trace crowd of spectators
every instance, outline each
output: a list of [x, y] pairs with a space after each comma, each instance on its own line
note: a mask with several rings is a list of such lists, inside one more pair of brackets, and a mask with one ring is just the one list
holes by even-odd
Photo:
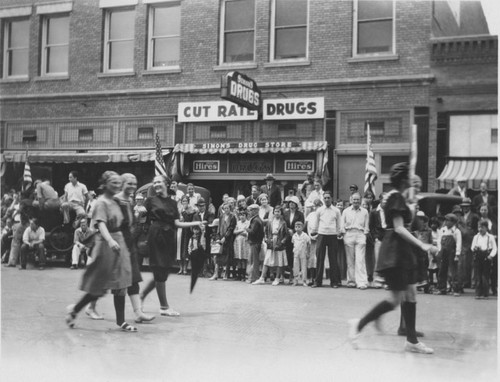
[[[386, 227], [384, 212], [384, 193], [376, 199], [371, 192], [361, 193], [356, 185], [351, 185], [349, 200], [334, 199], [331, 191], [323, 190], [321, 180], [312, 173], [308, 173], [306, 179], [294, 192], [283, 199], [281, 190], [271, 173], [262, 180], [263, 185], [253, 184], [250, 195], [224, 195], [219, 208], [196, 192], [194, 185], [188, 183], [186, 194], [179, 190], [176, 182], [171, 183], [170, 197], [176, 201], [181, 222], [208, 221], [205, 228], [178, 228], [176, 256], [180, 274], [190, 274], [192, 253], [202, 253], [207, 259], [200, 273], [213, 281], [220, 279], [241, 280], [253, 285], [270, 284], [274, 286], [284, 284], [321, 287], [326, 278], [332, 288], [344, 287], [362, 289], [383, 287], [384, 281], [375, 271], [380, 246]], [[481, 183], [479, 194], [471, 198], [465, 179], [458, 179], [457, 184], [448, 194], [462, 197], [462, 203], [455, 205], [448, 215], [426, 216], [417, 203], [412, 206], [414, 218], [411, 227], [412, 233], [422, 241], [434, 244], [440, 249], [438, 254], [419, 253], [419, 287], [427, 293], [461, 295], [464, 288], [476, 288], [476, 298], [487, 298], [490, 292], [497, 295], [497, 250], [496, 197], [487, 191], [486, 183]], [[72, 270], [84, 266], [92, 248], [87, 240], [92, 234], [93, 224], [89, 224], [96, 195], [78, 180], [78, 173], [71, 171], [63, 196], [59, 197], [47, 179], [36, 180], [31, 188], [31, 193], [12, 190], [2, 196], [2, 236], [1, 240], [2, 262], [7, 266], [25, 268], [30, 255], [35, 257], [40, 269], [45, 267], [44, 230], [37, 218], [37, 212], [48, 210], [59, 211], [64, 216], [63, 224], [70, 224], [70, 212], [74, 210], [74, 242], [71, 265]], [[138, 212], [144, 200], [143, 194], [135, 194], [136, 218], [146, 232], [149, 221]], [[137, 243], [142, 258], [147, 255]]]

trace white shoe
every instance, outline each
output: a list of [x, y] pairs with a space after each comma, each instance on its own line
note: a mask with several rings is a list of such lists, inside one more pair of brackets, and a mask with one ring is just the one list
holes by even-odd
[[164, 309], [165, 308], [160, 308], [160, 314], [163, 316], [169, 316], [173, 317], [176, 316], [180, 316], [180, 313], [179, 313], [174, 310], [170, 308]]
[[214, 275], [208, 279], [210, 281], [214, 281], [218, 279], [217, 275]]
[[96, 320], [103, 320], [103, 317], [98, 314], [94, 309], [88, 308], [85, 311], [86, 315], [90, 317], [91, 319]]
[[348, 337], [350, 341], [352, 346], [354, 349], [358, 349], [358, 340], [360, 333], [358, 329], [358, 324], [359, 326], [360, 319], [355, 318], [348, 321], [349, 326]]
[[137, 311], [136, 314], [135, 322], [138, 323], [147, 322], [151, 321], [156, 317], [154, 316], [150, 316], [141, 311]]
[[434, 350], [431, 348], [427, 347], [424, 343], [420, 342], [413, 344], [407, 341], [405, 343], [405, 351], [418, 353], [425, 354], [433, 354]]
[[278, 286], [280, 284], [280, 280], [276, 278], [272, 283], [272, 286]]
[[265, 284], [265, 280], [261, 278], [259, 278], [259, 279], [253, 282], [252, 285], [261, 285]]

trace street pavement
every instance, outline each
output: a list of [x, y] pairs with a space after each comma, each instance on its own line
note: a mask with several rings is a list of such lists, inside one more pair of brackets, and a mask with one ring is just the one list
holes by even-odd
[[[444, 381], [498, 381], [497, 321], [498, 311], [497, 299], [474, 300], [472, 290], [460, 297], [418, 294], [417, 328], [425, 332], [424, 342], [435, 350], [435, 355], [423, 355], [403, 352], [404, 338], [396, 335], [399, 319], [399, 309], [383, 317], [384, 334], [379, 334], [371, 324], [363, 332], [358, 350], [354, 350], [347, 340], [348, 319], [360, 316], [389, 292], [381, 290], [332, 289], [328, 287], [313, 289], [300, 286], [252, 286], [243, 282], [199, 279], [193, 294], [189, 294], [189, 276], [172, 275], [166, 283], [170, 306], [182, 313], [180, 317], [158, 317], [150, 324], [140, 324], [138, 333], [122, 333], [116, 325], [112, 298], [109, 294], [99, 300], [97, 309], [106, 318], [102, 321], [92, 321], [82, 311], [74, 329], [69, 329], [64, 322], [66, 305], [77, 302], [82, 293], [77, 289], [83, 270], [55, 268], [19, 270], [15, 268], [1, 267], [1, 381], [173, 381], [287, 381], [417, 381], [421, 382]], [[145, 312], [157, 314], [159, 301], [154, 291], [145, 301]], [[132, 308], [127, 298], [126, 317], [130, 323], [133, 319]], [[148, 281], [153, 276], [145, 271], [143, 278]]]

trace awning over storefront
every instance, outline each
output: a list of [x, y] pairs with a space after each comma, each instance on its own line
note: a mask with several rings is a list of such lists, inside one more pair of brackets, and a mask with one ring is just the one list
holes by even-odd
[[323, 151], [327, 149], [327, 141], [307, 141], [303, 142], [277, 141], [278, 142], [270, 141], [268, 142], [232, 142], [191, 144], [177, 144], [174, 148], [174, 152], [197, 154], [222, 154], [267, 153], [286, 153], [312, 151]]
[[[28, 151], [29, 163], [88, 163], [135, 162], [147, 162], [154, 161], [155, 157], [155, 149], [150, 150], [108, 151], [110, 152], [96, 151], [89, 151], [84, 153], [80, 152], [68, 151], [53, 152], [49, 151]], [[26, 158], [26, 151], [5, 151], [2, 158], [7, 162], [25, 162]], [[163, 154], [166, 155], [171, 151], [169, 150], [163, 150]]]
[[486, 182], [489, 190], [497, 190], [498, 172], [498, 160], [494, 159], [450, 159], [448, 163], [441, 174], [437, 179], [438, 189], [450, 189], [455, 185], [458, 178], [463, 178], [467, 179], [467, 188], [478, 189], [482, 181]]

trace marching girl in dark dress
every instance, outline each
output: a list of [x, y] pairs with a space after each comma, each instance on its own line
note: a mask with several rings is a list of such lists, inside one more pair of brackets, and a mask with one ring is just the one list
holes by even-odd
[[132, 203], [135, 191], [137, 190], [137, 178], [132, 174], [126, 173], [121, 175], [123, 183], [122, 191], [115, 196], [116, 199], [120, 205], [124, 218], [121, 230], [130, 253], [131, 266], [132, 272], [132, 284], [127, 290], [135, 315], [135, 322], [140, 323], [153, 320], [155, 316], [146, 315], [142, 310], [139, 294], [139, 284], [142, 280], [138, 258], [136, 243], [136, 232], [138, 228], [135, 220]]
[[392, 310], [401, 304], [402, 312], [406, 322], [407, 332], [405, 347], [406, 351], [428, 354], [433, 354], [433, 349], [418, 341], [415, 328], [416, 322], [416, 276], [417, 264], [412, 246], [417, 247], [426, 252], [437, 253], [437, 247], [419, 241], [405, 228], [405, 224], [409, 225], [412, 219], [410, 210], [402, 193], [410, 186], [409, 179], [409, 169], [407, 163], [398, 163], [391, 168], [391, 182], [394, 189], [387, 194], [387, 199], [384, 211], [386, 218], [387, 229], [382, 242], [376, 271], [384, 276], [390, 291], [390, 296], [375, 306], [362, 319], [353, 319], [349, 321], [349, 338], [356, 349], [357, 341], [360, 333], [365, 326], [372, 321], [378, 321], [382, 315]]
[[160, 304], [160, 314], [163, 316], [179, 316], [179, 313], [169, 307], [167, 300], [165, 284], [169, 274], [176, 265], [176, 228], [189, 228], [195, 226], [202, 226], [207, 223], [206, 221], [184, 222], [180, 222], [179, 210], [176, 201], [170, 197], [169, 193], [170, 185], [170, 179], [164, 175], [154, 176], [153, 183], [153, 187], [156, 195], [147, 198], [143, 206], [138, 209], [139, 213], [147, 213], [147, 218], [151, 225], [148, 234], [148, 242], [149, 264], [152, 270], [154, 278], [146, 285], [141, 293], [142, 302], [155, 287], [157, 292]]
[[77, 304], [68, 306], [67, 311], [66, 322], [69, 327], [73, 329], [78, 312], [89, 303], [96, 300], [110, 289], [113, 291], [117, 325], [125, 332], [136, 332], [137, 328], [128, 324], [125, 320], [125, 295], [128, 287], [132, 285], [132, 272], [129, 252], [121, 228], [124, 218], [120, 206], [114, 197], [122, 188], [122, 179], [115, 171], [106, 171], [101, 178], [101, 185], [104, 189], [104, 194], [97, 199], [92, 218], [96, 223], [100, 232], [96, 235], [93, 252], [94, 260], [86, 269], [83, 275], [80, 288], [86, 293]]

